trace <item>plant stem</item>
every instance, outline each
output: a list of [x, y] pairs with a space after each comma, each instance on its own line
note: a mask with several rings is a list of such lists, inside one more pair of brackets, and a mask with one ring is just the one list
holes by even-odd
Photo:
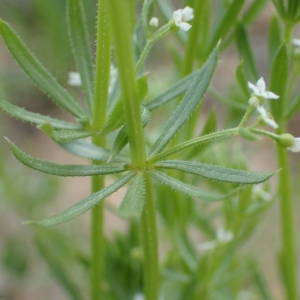
[[[287, 150], [278, 144], [277, 147], [278, 164], [281, 170], [279, 174], [279, 191], [280, 201], [281, 223], [282, 247], [282, 254], [283, 274], [286, 291], [286, 299], [291, 300], [297, 300], [297, 262], [296, 247], [294, 226], [293, 207], [291, 189], [291, 179], [288, 158]], [[279, 131], [284, 134], [285, 128], [282, 124]]]
[[[124, 102], [124, 110], [128, 131], [132, 165], [139, 170], [144, 170], [146, 162], [145, 142], [141, 116], [141, 111], [139, 97], [136, 84], [136, 72], [133, 53], [133, 49], [131, 31], [128, 21], [130, 17], [128, 13], [128, 4], [126, 1], [110, 0], [110, 10], [112, 18], [116, 58], [119, 69], [120, 81]], [[144, 252], [144, 275], [145, 294], [146, 300], [157, 300], [158, 296], [158, 283], [159, 267], [157, 245], [157, 240], [155, 212], [151, 184], [151, 179], [145, 171], [144, 176], [146, 187], [146, 200], [141, 222], [142, 228], [142, 240]]]
[[153, 300], [158, 299], [158, 284], [159, 280], [158, 259], [157, 242], [156, 221], [155, 208], [152, 189], [151, 180], [149, 174], [145, 174], [144, 177], [146, 189], [146, 201], [143, 214], [142, 221], [142, 226], [141, 231], [142, 237], [142, 241], [144, 256], [144, 269], [145, 291], [145, 295], [147, 300]]
[[[92, 126], [95, 131], [99, 131], [105, 123], [108, 95], [110, 72], [111, 39], [109, 19], [108, 16], [108, 0], [99, 0], [98, 5], [98, 14], [96, 54], [96, 65], [95, 88], [95, 92], [93, 106], [93, 115]], [[91, 300], [99, 300], [103, 299], [103, 292], [102, 290], [104, 274], [104, 259], [105, 255], [104, 246], [105, 245], [103, 229], [104, 210], [103, 203], [93, 208], [91, 219], [91, 269], [90, 273], [91, 287]], [[92, 192], [100, 191], [105, 185], [105, 181], [103, 177], [99, 176], [93, 176], [92, 181]], [[93, 137], [93, 144], [101, 146], [105, 146], [105, 138], [101, 136]], [[98, 163], [97, 161], [93, 161], [94, 165]]]

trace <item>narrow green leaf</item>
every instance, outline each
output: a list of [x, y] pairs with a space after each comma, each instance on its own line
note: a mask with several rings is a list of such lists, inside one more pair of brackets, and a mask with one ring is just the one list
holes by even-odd
[[230, 128], [232, 129], [227, 129], [220, 131], [218, 131], [198, 137], [188, 140], [173, 147], [165, 151], [153, 156], [148, 160], [152, 162], [158, 161], [162, 159], [182, 151], [187, 149], [193, 147], [199, 146], [208, 143], [210, 143], [222, 140], [222, 139], [235, 136], [239, 134], [239, 128]]
[[285, 44], [283, 44], [278, 51], [275, 57], [272, 65], [270, 85], [270, 90], [280, 96], [278, 100], [269, 102], [271, 103], [272, 112], [275, 120], [281, 120], [281, 118], [284, 113], [285, 106], [286, 100], [286, 90], [289, 74], [288, 75], [289, 63], [288, 52], [287, 48]]
[[42, 235], [42, 234], [38, 235], [35, 240], [37, 248], [45, 261], [49, 269], [57, 281], [64, 289], [68, 295], [69, 299], [76, 300], [81, 300], [82, 298], [78, 285], [76, 281], [73, 277], [74, 271], [72, 274], [72, 267], [68, 268], [68, 264], [63, 260], [65, 259], [55, 246], [53, 246], [57, 244], [51, 244], [53, 241], [52, 236], [49, 242], [49, 235], [47, 231], [47, 234]]
[[11, 151], [18, 160], [25, 165], [31, 168], [39, 171], [45, 173], [60, 176], [83, 176], [104, 175], [123, 172], [127, 169], [124, 165], [114, 165], [110, 164], [102, 165], [68, 165], [58, 164], [38, 159], [31, 156], [27, 154], [10, 141], [9, 142]]
[[[122, 126], [114, 140], [112, 148], [112, 157], [114, 157], [119, 154], [122, 150], [128, 143], [129, 140], [127, 126], [125, 125], [123, 126]], [[142, 115], [142, 119], [143, 127], [145, 127], [147, 125], [151, 118], [151, 115], [149, 111], [144, 106], [143, 108]]]
[[0, 108], [5, 112], [11, 116], [19, 120], [25, 121], [40, 126], [46, 124], [50, 124], [53, 128], [58, 129], [80, 129], [83, 127], [79, 124], [73, 123], [61, 120], [47, 116], [42, 115], [38, 113], [31, 112], [23, 108], [10, 103], [0, 96]]
[[171, 115], [167, 121], [161, 134], [153, 146], [151, 153], [154, 154], [160, 152], [168, 143], [172, 139], [176, 133], [183, 125], [188, 119], [194, 111], [200, 102], [210, 83], [217, 61], [217, 49], [215, 49], [210, 56], [204, 65], [195, 77], [192, 82], [183, 99], [176, 109]]
[[123, 162], [128, 160], [128, 158], [120, 155], [116, 156], [112, 159], [111, 158], [111, 154], [109, 150], [103, 148], [87, 142], [83, 141], [72, 141], [74, 142], [66, 143], [60, 143], [59, 145], [67, 151], [78, 156], [101, 162], [105, 162], [109, 161], [114, 162]]
[[[211, 133], [216, 131], [217, 127], [217, 116], [215, 110], [211, 110], [209, 113], [206, 121], [201, 132], [201, 136], [203, 136]], [[189, 152], [185, 158], [188, 160], [189, 160], [197, 156], [202, 153], [206, 149], [209, 144], [199, 145], [194, 147], [189, 151]]]
[[74, 205], [60, 213], [57, 214], [51, 217], [40, 220], [34, 221], [26, 221], [25, 224], [29, 224], [45, 226], [47, 227], [56, 225], [67, 222], [84, 213], [92, 208], [98, 204], [107, 197], [112, 194], [118, 190], [133, 178], [136, 175], [132, 173], [128, 173], [114, 182], [114, 183], [110, 185], [80, 201]]
[[244, 24], [248, 24], [255, 20], [257, 16], [262, 10], [266, 4], [268, 0], [254, 0], [249, 7], [245, 13], [242, 18], [242, 20]]
[[151, 111], [165, 104], [174, 99], [188, 89], [192, 83], [194, 78], [198, 75], [199, 71], [197, 70], [177, 82], [166, 91], [156, 97], [144, 105]]
[[286, 109], [285, 110], [285, 115], [284, 115], [286, 119], [291, 119], [292, 116], [299, 110], [300, 104], [300, 92], [298, 91], [297, 93], [289, 103]]
[[216, 165], [209, 164], [190, 161], [171, 160], [167, 161], [163, 161], [159, 162], [156, 166], [160, 168], [169, 169], [174, 169], [185, 172], [201, 176], [206, 178], [224, 182], [244, 184], [254, 184], [262, 182], [268, 179], [273, 176], [274, 172], [270, 173], [271, 172], [265, 173], [261, 172], [261, 173], [242, 170], [228, 168]]
[[79, 130], [59, 129], [55, 129], [49, 124], [44, 124], [38, 127], [40, 129], [54, 140], [59, 143], [65, 143], [91, 136], [92, 132], [84, 130]]
[[[235, 73], [236, 78], [237, 82], [239, 85], [241, 89], [241, 90], [245, 96], [245, 97], [249, 98], [250, 96], [250, 94], [247, 82], [248, 82], [247, 78], [245, 74], [245, 68], [243, 60], [237, 67]], [[256, 80], [257, 76], [255, 79]]]
[[67, 5], [67, 17], [69, 33], [74, 57], [75, 59], [76, 65], [79, 71], [82, 82], [82, 85], [89, 102], [91, 108], [92, 107], [94, 78], [93, 75], [93, 66], [92, 55], [90, 49], [91, 45], [88, 32], [87, 23], [82, 0], [68, 0]]
[[145, 194], [146, 192], [145, 183], [144, 179], [143, 174], [138, 174], [134, 179], [132, 183], [129, 187], [125, 196], [120, 206], [119, 207], [119, 214], [121, 217], [128, 218], [135, 218], [140, 219], [140, 218], [142, 214], [145, 202]]
[[237, 45], [240, 56], [244, 63], [244, 66], [247, 78], [251, 81], [255, 81], [258, 77], [258, 73], [253, 53], [251, 48], [246, 30], [242, 24], [237, 25], [236, 36]]
[[268, 64], [271, 68], [272, 63], [276, 54], [282, 43], [283, 38], [282, 33], [280, 21], [278, 17], [277, 16], [273, 16], [271, 20], [269, 28], [268, 45]]
[[69, 92], [63, 88], [49, 72], [45, 68], [33, 55], [23, 42], [9, 25], [0, 19], [0, 33], [4, 40], [7, 47], [18, 63], [24, 71], [37, 85], [40, 89], [48, 95], [61, 107], [72, 114], [76, 117], [83, 120], [86, 114], [78, 102], [76, 102]]
[[215, 31], [209, 49], [213, 49], [220, 39], [223, 39], [230, 29], [232, 29], [237, 21], [238, 21], [238, 15], [242, 8], [245, 2], [245, 0], [233, 0], [223, 17], [220, 21]]
[[198, 187], [188, 184], [184, 183], [181, 181], [173, 177], [171, 177], [162, 172], [156, 171], [152, 172], [151, 171], [151, 175], [158, 183], [166, 185], [173, 189], [191, 197], [196, 197], [209, 202], [214, 201], [218, 201], [223, 200], [227, 197], [226, 196], [213, 193], [204, 190]]

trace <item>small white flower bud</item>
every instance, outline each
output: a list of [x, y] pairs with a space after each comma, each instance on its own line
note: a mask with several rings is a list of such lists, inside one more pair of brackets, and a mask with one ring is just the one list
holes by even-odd
[[149, 25], [152, 27], [157, 28], [159, 25], [159, 19], [156, 17], [152, 17], [149, 22]]

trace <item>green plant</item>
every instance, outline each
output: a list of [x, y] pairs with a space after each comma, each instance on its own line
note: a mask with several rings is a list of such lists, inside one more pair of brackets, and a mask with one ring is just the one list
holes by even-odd
[[[291, 217], [291, 201], [286, 149], [298, 151], [298, 138], [286, 133], [287, 117], [298, 109], [299, 97], [290, 106], [286, 105], [288, 85], [288, 61], [291, 56], [291, 22], [286, 22], [285, 40], [279, 40], [277, 46], [272, 39], [273, 55], [270, 88], [271, 92], [267, 91], [264, 79], [260, 78], [256, 83], [258, 71], [245, 28], [255, 17], [262, 8], [265, 1], [253, 1], [240, 20], [237, 19], [246, 1], [222, 1], [220, 15], [209, 16], [212, 11], [210, 1], [186, 1], [196, 9], [186, 8], [174, 11], [169, 1], [143, 1], [140, 18], [135, 22], [135, 8], [138, 1], [99, 0], [97, 14], [96, 56], [93, 60], [83, 3], [81, 0], [67, 0], [68, 27], [74, 59], [80, 75], [79, 80], [85, 96], [84, 103], [77, 101], [41, 64], [9, 25], [0, 19], [0, 33], [7, 47], [21, 67], [40, 89], [44, 92], [61, 108], [73, 116], [74, 123], [31, 112], [8, 102], [1, 96], [0, 105], [2, 110], [14, 117], [34, 124], [67, 151], [90, 160], [90, 165], [63, 165], [38, 159], [28, 155], [7, 139], [14, 156], [25, 165], [42, 172], [60, 176], [91, 176], [92, 194], [64, 211], [48, 218], [25, 222], [29, 224], [49, 227], [69, 221], [87, 211], [91, 211], [91, 253], [88, 264], [90, 272], [91, 299], [114, 299], [118, 297], [132, 297], [142, 287], [146, 300], [155, 300], [161, 295], [169, 299], [206, 299], [232, 299], [239, 294], [242, 281], [253, 277], [258, 294], [266, 300], [270, 297], [256, 266], [251, 260], [239, 267], [240, 261], [233, 256], [244, 240], [248, 238], [256, 226], [261, 215], [270, 205], [266, 186], [257, 190], [248, 185], [263, 183], [276, 172], [255, 172], [247, 170], [245, 162], [232, 161], [223, 166], [226, 152], [224, 140], [239, 136], [249, 140], [256, 140], [263, 135], [270, 138], [278, 144], [280, 175], [280, 193], [282, 201], [283, 238], [285, 242], [282, 258], [283, 271], [288, 299], [296, 299], [295, 251], [293, 229]], [[139, 231], [143, 254], [141, 260], [136, 263], [136, 270], [143, 266], [144, 280], [127, 293], [120, 288], [120, 296], [108, 294], [103, 283], [107, 273], [105, 261], [105, 247], [110, 247], [103, 234], [103, 219], [104, 199], [126, 185], [127, 190], [117, 213], [128, 221], [130, 232]], [[197, 120], [221, 53], [234, 39], [237, 43], [238, 49], [243, 61], [237, 69], [235, 83], [239, 90], [238, 100], [228, 104], [228, 111], [234, 106], [238, 107], [238, 122], [233, 118], [234, 127], [218, 130], [216, 114], [211, 112], [201, 133], [197, 134]], [[185, 76], [165, 91], [152, 99], [148, 98], [148, 78], [144, 70], [146, 60], [153, 46], [171, 31], [175, 34], [181, 44], [186, 45], [186, 53], [183, 61], [179, 61], [179, 73]], [[158, 251], [157, 214], [156, 204], [174, 247], [161, 266]], [[225, 226], [214, 233], [214, 214], [202, 214], [195, 202], [190, 202], [189, 197], [197, 198], [208, 206], [211, 202], [224, 201], [223, 214]], [[190, 224], [212, 239], [202, 250], [213, 249], [200, 257], [188, 234]], [[171, 107], [163, 117], [164, 125], [158, 126], [159, 134], [153, 137], [149, 128], [156, 111], [165, 105]], [[159, 19], [153, 19], [152, 11], [156, 4], [168, 21], [157, 29]], [[111, 54], [114, 48], [117, 71], [117, 80], [111, 76]], [[136, 237], [131, 244], [116, 239], [116, 245], [120, 242], [124, 250], [137, 244]], [[217, 18], [217, 26], [211, 28], [205, 21], [213, 17]], [[115, 176], [115, 181], [109, 185], [105, 182], [106, 175]], [[224, 271], [231, 271], [232, 278], [224, 278]], [[164, 198], [169, 194], [173, 198], [167, 204]], [[273, 38], [278, 27], [274, 25], [271, 31]], [[260, 128], [267, 125], [277, 132]], [[212, 150], [217, 141], [219, 149]], [[275, 2], [277, 8], [281, 7], [280, 1]], [[190, 29], [190, 37], [186, 38], [186, 32]], [[267, 110], [271, 105], [272, 115]], [[257, 111], [259, 117], [252, 118]], [[175, 269], [177, 274], [169, 274]], [[160, 285], [160, 277], [165, 281]], [[215, 93], [221, 99], [225, 98]], [[292, 20], [296, 22], [294, 14]]]

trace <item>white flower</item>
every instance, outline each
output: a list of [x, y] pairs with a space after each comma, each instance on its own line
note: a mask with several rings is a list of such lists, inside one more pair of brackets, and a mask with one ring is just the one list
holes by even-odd
[[77, 72], [69, 72], [68, 83], [71, 86], [81, 86], [82, 83], [81, 80], [80, 74]]
[[234, 236], [232, 232], [228, 230], [226, 230], [223, 228], [219, 228], [217, 231], [217, 240], [221, 243], [227, 243], [231, 241], [232, 239], [233, 241]]
[[200, 250], [205, 251], [211, 250], [217, 247], [218, 245], [225, 244], [233, 240], [234, 236], [232, 232], [221, 227], [222, 228], [218, 228], [216, 234], [216, 239], [211, 241], [206, 242], [200, 245]]
[[144, 295], [140, 293], [136, 293], [135, 295], [134, 293], [133, 300], [144, 300], [145, 299]]
[[287, 149], [293, 152], [300, 152], [300, 137], [294, 137], [294, 139], [293, 144], [289, 147]]
[[276, 129], [278, 128], [278, 125], [266, 110], [263, 106], [260, 105], [256, 107], [256, 108], [259, 113], [261, 117], [264, 122], [265, 123], [271, 127], [271, 128]]
[[152, 17], [149, 22], [149, 25], [152, 27], [157, 28], [159, 25], [159, 19], [156, 17]]
[[300, 47], [300, 39], [294, 38], [292, 41], [292, 45], [296, 47]]
[[253, 194], [257, 197], [261, 198], [263, 201], [267, 202], [271, 201], [272, 197], [271, 193], [268, 192], [263, 189], [262, 185], [258, 184], [260, 185], [254, 185], [252, 189]]
[[186, 31], [191, 30], [189, 29], [193, 26], [187, 22], [190, 21], [194, 18], [194, 12], [193, 8], [186, 6], [185, 8], [177, 10], [173, 12], [173, 19], [175, 23], [175, 25], [181, 29], [181, 30]]
[[248, 82], [248, 86], [250, 90], [251, 89], [253, 93], [252, 95], [260, 98], [269, 99], [278, 99], [279, 97], [278, 95], [270, 91], [267, 91], [265, 81], [262, 76], [256, 83], [257, 84], [254, 84], [250, 82]]

